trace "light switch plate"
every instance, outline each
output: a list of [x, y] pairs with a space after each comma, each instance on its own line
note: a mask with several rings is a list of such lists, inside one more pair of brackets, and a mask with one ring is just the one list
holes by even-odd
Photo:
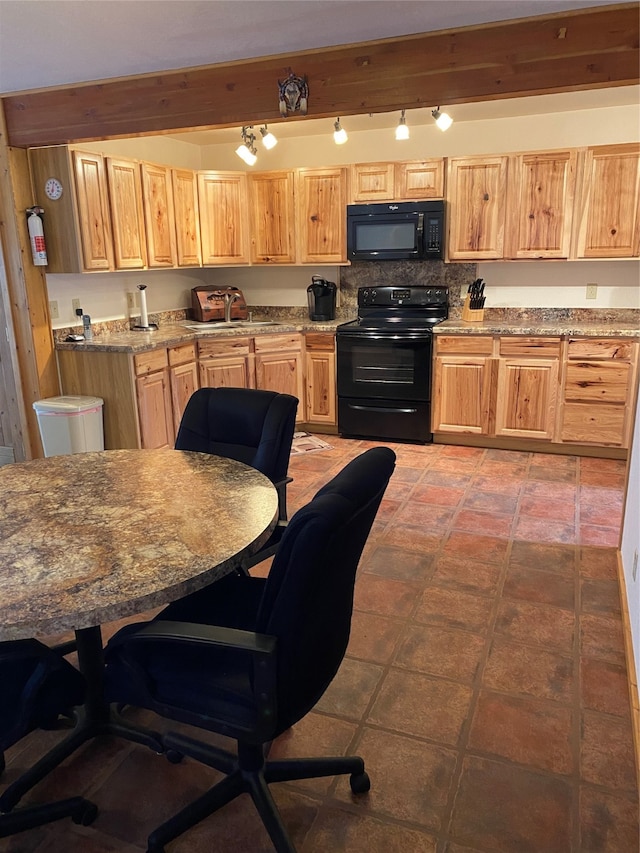
[[597, 284], [593, 283], [586, 284], [586, 299], [597, 299]]
[[58, 302], [54, 300], [49, 302], [50, 316], [51, 320], [55, 320], [59, 319], [59, 315]]

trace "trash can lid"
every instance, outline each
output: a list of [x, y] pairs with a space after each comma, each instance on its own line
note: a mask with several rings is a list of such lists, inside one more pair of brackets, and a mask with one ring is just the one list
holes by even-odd
[[103, 400], [97, 397], [87, 396], [63, 395], [33, 402], [33, 407], [36, 412], [65, 412], [69, 413], [80, 412], [95, 409], [103, 405]]

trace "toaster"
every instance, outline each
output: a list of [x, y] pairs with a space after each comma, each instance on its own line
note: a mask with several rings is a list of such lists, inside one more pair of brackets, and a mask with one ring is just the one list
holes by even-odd
[[208, 286], [199, 286], [191, 289], [193, 319], [199, 322], [220, 321], [225, 319], [225, 293], [234, 294], [238, 297], [231, 303], [231, 320], [246, 320], [248, 315], [247, 306], [241, 290], [233, 287], [212, 288]]

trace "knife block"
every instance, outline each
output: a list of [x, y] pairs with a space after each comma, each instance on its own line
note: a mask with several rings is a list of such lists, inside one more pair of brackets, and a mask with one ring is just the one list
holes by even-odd
[[462, 320], [466, 322], [482, 322], [484, 319], [484, 308], [478, 309], [470, 309], [470, 295], [467, 295], [462, 309]]

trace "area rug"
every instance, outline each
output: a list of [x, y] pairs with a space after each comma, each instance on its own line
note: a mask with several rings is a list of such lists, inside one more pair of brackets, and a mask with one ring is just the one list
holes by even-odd
[[323, 450], [332, 449], [331, 445], [317, 437], [305, 432], [294, 433], [291, 452], [291, 455], [296, 455]]

